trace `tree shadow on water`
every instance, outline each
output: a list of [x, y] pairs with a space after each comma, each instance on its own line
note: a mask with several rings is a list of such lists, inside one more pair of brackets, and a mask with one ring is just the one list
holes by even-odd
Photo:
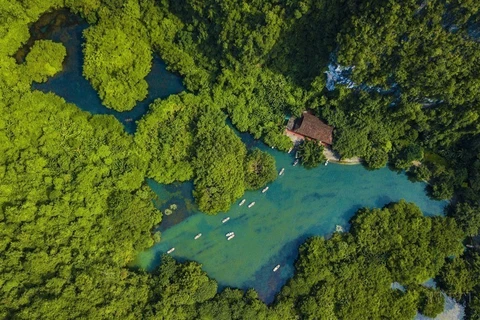
[[[274, 256], [256, 272], [253, 279], [244, 283], [241, 289], [246, 290], [253, 287], [258, 293], [261, 300], [268, 304], [272, 303], [281, 289], [294, 274], [294, 263], [298, 257], [298, 248], [313, 234], [305, 234], [287, 243], [279, 250], [278, 254]], [[276, 265], [280, 265], [280, 267], [275, 273], [273, 269]]]

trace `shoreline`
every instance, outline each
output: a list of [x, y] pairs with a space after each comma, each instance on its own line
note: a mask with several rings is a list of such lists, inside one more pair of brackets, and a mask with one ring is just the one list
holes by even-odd
[[[342, 159], [340, 155], [332, 150], [331, 147], [324, 146], [324, 150], [323, 153], [325, 157], [329, 162], [336, 163], [344, 165], [357, 165], [362, 163], [364, 159], [357, 157]], [[287, 130], [285, 130], [285, 135], [288, 136], [293, 143], [295, 149], [304, 139], [304, 137], [294, 133]]]
[[357, 157], [343, 159], [335, 152], [329, 147], [324, 146], [324, 150], [323, 153], [326, 158], [329, 162], [336, 163], [344, 165], [358, 165], [362, 163], [363, 161], [361, 158]]

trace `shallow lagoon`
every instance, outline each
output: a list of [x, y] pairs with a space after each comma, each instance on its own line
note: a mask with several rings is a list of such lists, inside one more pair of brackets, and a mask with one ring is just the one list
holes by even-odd
[[[233, 205], [230, 211], [216, 216], [208, 216], [197, 211], [191, 198], [191, 184], [179, 184], [176, 188], [150, 182], [151, 187], [159, 197], [157, 203], [162, 210], [172, 203], [178, 204], [179, 210], [170, 216], [165, 216], [160, 229], [162, 233], [162, 241], [149, 250], [140, 254], [136, 263], [141, 268], [152, 270], [159, 264], [161, 255], [171, 248], [176, 247], [171, 255], [180, 260], [195, 260], [202, 264], [209, 276], [216, 279], [221, 287], [230, 286], [245, 289], [254, 287], [264, 301], [271, 302], [278, 291], [293, 274], [294, 269], [293, 265], [298, 253], [298, 248], [309, 236], [316, 235], [327, 236], [333, 232], [337, 223], [348, 230], [348, 221], [360, 207], [381, 207], [390, 202], [402, 199], [416, 203], [426, 215], [437, 215], [443, 212], [446, 201], [433, 201], [426, 196], [424, 183], [411, 183], [405, 174], [392, 171], [387, 168], [373, 171], [369, 171], [359, 165], [351, 166], [332, 164], [309, 170], [299, 166], [292, 167], [293, 156], [256, 144], [276, 157], [278, 169], [285, 167], [285, 174], [269, 185], [269, 190], [264, 194], [259, 191], [247, 192], [244, 197], [248, 200], [243, 206]], [[235, 232], [235, 237], [230, 241], [226, 240], [225, 234], [231, 231]], [[271, 270], [278, 264], [282, 266], [276, 273]], [[198, 232], [203, 234], [197, 241], [193, 239]], [[228, 216], [230, 220], [222, 225], [222, 219]], [[251, 209], [246, 206], [253, 201], [256, 203]]]

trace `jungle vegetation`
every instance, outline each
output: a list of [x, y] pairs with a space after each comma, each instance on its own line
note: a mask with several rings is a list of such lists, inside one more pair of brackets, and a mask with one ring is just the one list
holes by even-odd
[[[11, 319], [141, 319], [296, 319], [349, 319], [411, 319], [418, 309], [431, 317], [440, 311], [439, 291], [421, 286], [426, 279], [435, 278], [441, 290], [467, 304], [467, 315], [473, 320], [480, 316], [479, 248], [472, 242], [480, 227], [480, 89], [480, 43], [474, 33], [480, 22], [480, 2], [472, 0], [427, 1], [327, 0], [270, 1], [114, 0], [52, 0], [44, 1], [0, 0], [0, 257], [0, 318]], [[425, 218], [415, 205], [402, 202], [379, 209], [361, 209], [352, 220], [351, 231], [325, 239], [314, 237], [301, 246], [295, 274], [270, 307], [262, 303], [253, 289], [246, 292], [228, 288], [217, 294], [217, 286], [195, 262], [179, 263], [165, 256], [159, 269], [150, 274], [127, 267], [138, 252], [150, 246], [161, 237], [150, 230], [161, 221], [161, 214], [152, 204], [153, 195], [145, 183], [146, 176], [162, 183], [193, 180], [199, 209], [212, 214], [226, 209], [248, 189], [258, 188], [269, 182], [274, 164], [266, 154], [248, 150], [225, 121], [227, 116], [235, 128], [281, 150], [289, 150], [292, 142], [283, 135], [285, 115], [298, 116], [307, 108], [335, 127], [333, 148], [344, 157], [361, 156], [368, 167], [378, 168], [388, 164], [430, 184], [429, 193], [437, 199], [453, 199], [444, 217]], [[189, 92], [155, 101], [132, 136], [111, 116], [90, 115], [55, 95], [31, 90], [32, 81], [42, 82], [61, 70], [66, 51], [62, 44], [46, 40], [34, 42], [24, 62], [17, 62], [13, 55], [29, 40], [29, 28], [43, 13], [65, 7], [85, 18], [91, 25], [85, 32], [84, 73], [108, 108], [130, 110], [147, 93], [146, 79], [154, 51], [180, 76]], [[332, 63], [351, 68], [352, 89], [338, 84], [332, 92], [325, 89], [327, 64]], [[390, 287], [395, 281], [403, 286], [404, 291]], [[462, 241], [474, 244], [463, 248]]]
[[298, 153], [301, 160], [302, 165], [303, 165], [307, 168], [312, 168], [316, 167], [321, 163], [325, 161], [325, 157], [323, 153], [324, 147], [316, 141], [307, 139], [305, 139], [298, 148]]

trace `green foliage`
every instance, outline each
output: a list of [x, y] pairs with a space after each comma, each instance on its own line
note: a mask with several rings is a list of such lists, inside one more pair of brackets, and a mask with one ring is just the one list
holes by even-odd
[[458, 203], [454, 210], [450, 215], [454, 218], [459, 226], [464, 231], [467, 236], [474, 236], [478, 234], [480, 230], [480, 208], [477, 206], [473, 206], [467, 203]]
[[131, 110], [135, 105], [137, 101], [143, 100], [148, 94], [148, 85], [145, 79], [151, 68], [152, 53], [150, 47], [145, 28], [138, 20], [140, 16], [132, 16], [125, 12], [116, 12], [107, 18], [101, 19], [98, 24], [87, 29], [84, 33], [86, 41], [84, 49], [85, 59], [83, 71], [84, 76], [91, 82], [93, 87], [97, 89], [104, 105], [119, 111]]
[[269, 154], [258, 149], [255, 149], [247, 155], [245, 159], [245, 170], [244, 168], [245, 176], [245, 185], [246, 189], [254, 190], [262, 187], [276, 179], [277, 173], [275, 163], [275, 158]]
[[458, 299], [467, 293], [472, 292], [475, 287], [478, 293], [480, 282], [480, 257], [477, 253], [471, 254], [466, 254], [449, 260], [442, 269], [439, 278], [439, 283], [444, 291], [449, 295]]
[[429, 288], [419, 287], [420, 296], [419, 305], [419, 312], [427, 317], [434, 318], [444, 310], [445, 299], [442, 293], [435, 289]]
[[432, 185], [432, 196], [437, 199], [451, 199], [454, 193], [454, 187], [450, 179], [448, 179], [449, 177], [442, 176], [441, 178]]
[[[129, 314], [129, 306], [136, 303], [145, 303], [138, 300], [145, 294], [146, 278], [128, 271], [122, 268], [134, 259], [137, 252], [152, 245], [153, 241], [148, 230], [160, 222], [161, 215], [152, 204], [153, 194], [145, 185], [143, 179], [145, 168], [135, 157], [133, 139], [124, 132], [120, 124], [111, 116], [91, 116], [52, 94], [26, 92], [9, 105], [8, 113], [1, 105], [3, 115], [0, 130], [0, 143], [2, 175], [0, 203], [2, 209], [1, 246], [4, 257], [1, 269], [3, 284], [0, 293], [3, 302], [0, 311], [21, 318], [66, 319], [91, 316], [99, 312], [123, 317]], [[110, 290], [112, 286], [119, 289]]]
[[63, 69], [62, 64], [66, 54], [66, 48], [60, 43], [56, 43], [49, 40], [42, 40], [40, 41], [36, 41], [35, 43], [26, 57], [26, 61], [25, 70], [33, 81], [40, 82], [45, 82], [47, 78], [52, 76], [59, 72]]
[[317, 167], [321, 163], [325, 161], [325, 157], [323, 153], [324, 148], [318, 141], [306, 139], [302, 143], [298, 148], [299, 156], [303, 165], [307, 168], [312, 168]]
[[212, 299], [201, 305], [198, 311], [198, 317], [202, 319], [213, 319], [224, 320], [231, 319], [257, 319], [261, 320], [272, 319], [273, 314], [264, 303], [259, 300], [258, 295], [254, 290], [249, 290], [245, 293], [240, 290], [236, 290], [227, 288]]
[[[161, 183], [171, 183], [175, 181], [185, 181], [193, 178], [195, 187], [194, 195], [201, 211], [211, 214], [228, 210], [231, 204], [243, 195], [245, 189], [244, 164], [247, 150], [241, 141], [225, 123], [225, 116], [213, 103], [207, 96], [195, 96], [191, 94], [181, 94], [161, 101], [157, 100], [152, 104], [150, 113], [140, 121], [135, 138], [148, 164], [147, 176]], [[265, 175], [262, 179], [266, 182], [271, 174], [271, 165], [267, 163]]]
[[166, 312], [174, 311], [176, 308], [187, 305], [193, 305], [196, 303], [201, 303], [214, 297], [217, 291], [217, 285], [215, 281], [210, 279], [201, 269], [201, 267], [198, 263], [192, 262], [181, 264], [177, 262], [169, 255], [164, 255], [156, 277], [154, 277], [152, 285], [152, 293], [160, 298], [159, 303], [154, 306], [159, 314], [169, 314]]
[[[225, 319], [411, 319], [417, 310], [434, 316], [442, 305], [438, 293], [417, 286], [425, 279], [436, 276], [445, 292], [461, 300], [469, 293], [468, 315], [475, 320], [480, 314], [478, 255], [471, 253], [463, 254], [459, 242], [464, 234], [478, 234], [480, 179], [479, 73], [480, 44], [472, 39], [469, 29], [478, 22], [479, 1], [429, 1], [425, 6], [417, 1], [250, 1], [223, 1], [52, 0], [46, 1], [0, 1], [0, 250], [1, 256], [0, 318], [35, 319], [111, 318], [116, 319], [187, 319], [198, 318]], [[244, 146], [225, 122], [224, 111], [239, 131], [247, 131], [279, 150], [289, 150], [292, 142], [283, 134], [285, 115], [299, 115], [305, 108], [313, 108], [335, 128], [334, 149], [344, 157], [361, 156], [370, 168], [383, 167], [388, 160], [401, 169], [422, 158], [422, 150], [429, 150], [421, 166], [413, 170], [418, 179], [429, 180], [433, 197], [448, 199], [455, 193], [457, 203], [449, 218], [424, 218], [416, 207], [402, 202], [382, 209], [362, 209], [352, 221], [352, 234], [336, 234], [330, 239], [313, 238], [301, 247], [296, 274], [286, 285], [271, 308], [260, 302], [255, 292], [227, 289], [216, 296], [217, 285], [194, 263], [180, 264], [165, 256], [160, 270], [152, 274], [124, 269], [139, 251], [160, 240], [160, 234], [151, 232], [162, 216], [152, 205], [152, 193], [143, 182], [146, 176], [162, 183], [193, 180], [198, 207], [210, 213], [226, 210], [245, 190], [269, 181], [271, 169], [254, 176], [247, 169], [258, 156], [248, 155]], [[41, 82], [61, 70], [66, 48], [48, 40], [37, 41], [22, 65], [12, 57], [29, 38], [29, 26], [45, 12], [64, 6], [96, 23], [85, 31], [84, 73], [107, 106], [120, 111], [129, 110], [148, 93], [145, 78], [150, 69], [153, 48], [184, 81], [190, 93], [155, 101], [132, 138], [112, 116], [90, 116], [54, 95], [30, 91], [32, 81]], [[343, 66], [354, 66], [351, 76], [358, 88], [353, 90], [340, 85], [332, 92], [324, 91], [326, 62], [335, 60]], [[390, 288], [395, 280], [407, 286], [406, 292]], [[263, 167], [274, 167], [264, 154], [260, 155]]]
[[387, 164], [388, 158], [388, 154], [385, 150], [377, 149], [371, 153], [367, 154], [365, 157], [365, 162], [369, 168], [374, 169], [378, 169], [383, 167]]
[[195, 120], [197, 105], [199, 99], [187, 94], [183, 94], [170, 97], [166, 100], [156, 100], [150, 107], [150, 111], [144, 118], [139, 121], [137, 131], [135, 135], [135, 141], [143, 151], [141, 156], [145, 156], [148, 163], [147, 177], [155, 179], [158, 183], [171, 183], [175, 181], [186, 181], [193, 178], [194, 168], [191, 162], [192, 156], [194, 152], [194, 133], [192, 130]]
[[[461, 234], [453, 220], [446, 218], [425, 218], [416, 206], [402, 201], [379, 209], [361, 209], [352, 220], [351, 234], [335, 234], [328, 241], [318, 237], [310, 238], [300, 249], [300, 257], [296, 264], [296, 274], [282, 290], [277, 300], [277, 304], [292, 304], [301, 318], [314, 318], [319, 315], [326, 319], [411, 319], [418, 309], [431, 315], [443, 309], [442, 298], [438, 292], [433, 292], [418, 285], [437, 274], [443, 265], [446, 257], [461, 253]], [[393, 281], [408, 286], [405, 292], [390, 288]], [[452, 242], [444, 239], [457, 239]]]
[[324, 97], [317, 102], [321, 116], [336, 128], [333, 147], [342, 157], [349, 158], [357, 156], [364, 158], [367, 165], [372, 168], [379, 168], [384, 166], [388, 159], [388, 154], [394, 150], [395, 143], [404, 144], [404, 140], [410, 139], [409, 132], [410, 127], [406, 121], [398, 117], [394, 118], [394, 110], [388, 106], [392, 101], [392, 97], [372, 92], [351, 92], [344, 88], [339, 88], [337, 93]]
[[412, 162], [415, 161], [419, 161], [423, 159], [423, 152], [422, 148], [417, 145], [410, 145], [405, 148], [401, 150], [394, 164], [396, 168], [401, 169], [406, 169], [412, 166]]
[[158, 231], [153, 234], [153, 239], [155, 243], [159, 243], [161, 239], [161, 233]]
[[478, 294], [474, 295], [473, 294], [471, 301], [469, 302], [468, 307], [467, 314], [470, 319], [478, 319], [480, 316], [480, 299], [478, 295]]
[[211, 214], [228, 210], [231, 204], [243, 195], [245, 189], [244, 164], [246, 154], [246, 150], [245, 146], [231, 128], [227, 127], [225, 123], [225, 115], [219, 110], [213, 107], [209, 107], [202, 111], [197, 123], [195, 140], [196, 152], [194, 163], [196, 177], [194, 179], [194, 196], [201, 211]]
[[[390, 269], [395, 280], [403, 284], [422, 283], [435, 275], [443, 264], [446, 256], [462, 253], [462, 247], [459, 241], [464, 237], [452, 218], [424, 218], [417, 206], [403, 202], [381, 209], [367, 210], [363, 209], [351, 220], [351, 231], [366, 254], [379, 255], [385, 255], [385, 262]], [[415, 255], [408, 251], [412, 245], [416, 248]], [[381, 225], [376, 225], [376, 221], [381, 221]], [[455, 239], [457, 241], [449, 241]]]

